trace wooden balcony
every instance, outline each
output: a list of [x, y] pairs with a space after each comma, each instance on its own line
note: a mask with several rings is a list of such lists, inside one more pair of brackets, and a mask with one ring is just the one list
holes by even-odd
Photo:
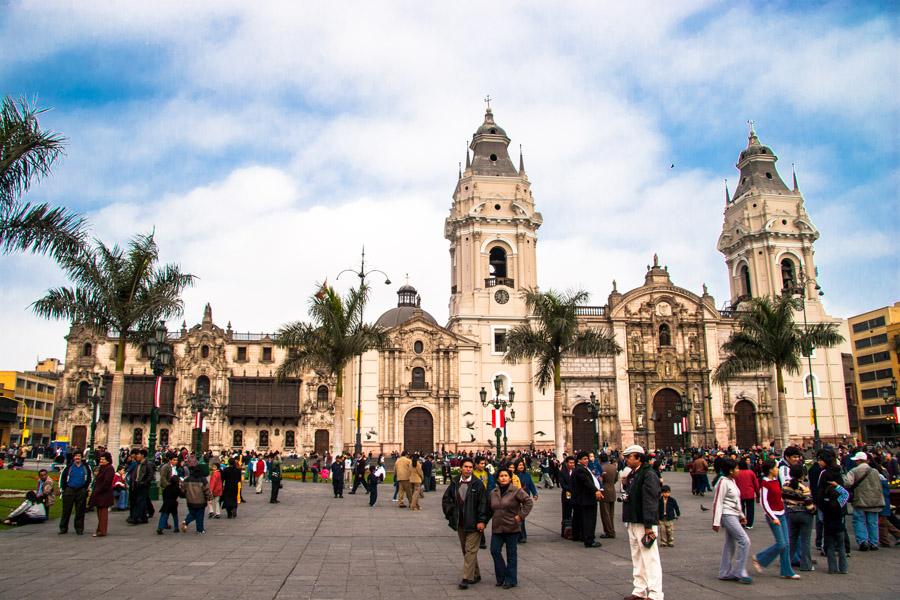
[[499, 286], [503, 286], [511, 288], [514, 288], [514, 279], [506, 277], [489, 277], [485, 279], [485, 287], [488, 288]]

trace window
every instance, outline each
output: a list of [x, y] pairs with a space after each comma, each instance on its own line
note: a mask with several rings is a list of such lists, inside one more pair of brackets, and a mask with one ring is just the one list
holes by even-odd
[[135, 428], [133, 431], [132, 445], [139, 446], [143, 444], [143, 432], [142, 428]]
[[890, 353], [885, 351], [857, 357], [857, 363], [859, 366], [872, 364], [889, 360], [890, 358]]
[[247, 361], [247, 346], [239, 346], [237, 349], [237, 354], [236, 361], [243, 362]]
[[804, 380], [804, 392], [806, 396], [817, 395], [819, 394], [817, 379], [814, 375], [807, 375]]
[[490, 250], [489, 257], [489, 265], [490, 275], [493, 277], [503, 278], [507, 277], [507, 258], [505, 250], [499, 247], [495, 247]]
[[272, 347], [267, 346], [262, 348], [262, 362], [272, 362]]
[[90, 399], [90, 385], [87, 381], [83, 381], [78, 384], [77, 399], [78, 404], [85, 404], [89, 403]]
[[147, 359], [149, 358], [149, 354], [147, 346], [143, 343], [139, 348], [139, 358], [142, 359]]
[[25, 380], [17, 377], [16, 382], [16, 388], [22, 389], [25, 388], [26, 384]]
[[496, 328], [493, 333], [493, 352], [501, 354], [506, 352], [507, 348], [507, 330], [504, 328]]
[[261, 430], [259, 433], [259, 447], [268, 447], [269, 443], [269, 432], [266, 430]]
[[794, 263], [791, 259], [786, 258], [781, 261], [781, 272], [783, 289], [792, 288], [796, 280]]
[[110, 359], [116, 359], [118, 353], [118, 349], [119, 345], [118, 344], [114, 344], [113, 346], [112, 344], [112, 350], [110, 355]]
[[295, 448], [295, 431], [285, 431], [285, 448]]
[[82, 356], [84, 357], [88, 357], [92, 356], [93, 352], [93, 348], [91, 343], [86, 343], [83, 345], [82, 352]]
[[752, 297], [751, 282], [749, 270], [748, 266], [745, 263], [740, 270], [741, 278], [743, 286], [743, 293], [748, 297]]
[[671, 346], [671, 338], [670, 329], [667, 324], [663, 324], [659, 326], [659, 342], [660, 346]]
[[207, 345], [202, 345], [201, 348], [201, 358], [205, 359], [209, 357], [210, 351], [209, 346]]
[[870, 347], [874, 345], [882, 344], [887, 342], [887, 334], [881, 334], [869, 337], [860, 339], [854, 342], [857, 349], [862, 349]]
[[316, 400], [317, 408], [321, 410], [327, 409], [329, 402], [329, 391], [328, 387], [324, 385], [320, 385], [317, 389]]
[[412, 369], [412, 377], [411, 388], [421, 390], [426, 388], [425, 376], [425, 372], [424, 368], [420, 367], [416, 367]]
[[880, 316], [875, 318], [860, 322], [853, 325], [853, 332], [858, 333], [876, 328], [885, 326], [885, 320], [884, 316]]
[[416, 341], [415, 341], [413, 349], [416, 354], [420, 354], [423, 352], [424, 348], [423, 342], [422, 342], [418, 340]]
[[234, 430], [232, 436], [232, 447], [243, 447], [243, 432], [240, 430]]
[[869, 382], [881, 379], [887, 379], [891, 378], [893, 373], [891, 368], [886, 369], [882, 369], [860, 373], [859, 376], [860, 382]]
[[210, 394], [210, 381], [208, 377], [204, 375], [197, 377], [195, 389], [197, 394], [204, 395], [208, 397]]
[[164, 428], [160, 430], [159, 437], [159, 446], [163, 448], [168, 447], [169, 443], [169, 429]]

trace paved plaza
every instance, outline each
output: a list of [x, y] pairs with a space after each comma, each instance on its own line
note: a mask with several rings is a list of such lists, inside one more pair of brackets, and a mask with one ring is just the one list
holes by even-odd
[[[456, 589], [462, 559], [457, 539], [439, 512], [442, 487], [425, 497], [420, 513], [400, 509], [390, 501], [392, 485], [381, 485], [378, 505], [370, 510], [365, 494], [346, 495], [342, 501], [331, 498], [330, 485], [286, 481], [279, 505], [268, 504], [268, 483], [264, 495], [247, 492], [237, 520], [209, 520], [205, 537], [193, 533], [156, 535], [154, 525], [128, 526], [123, 513], [111, 513], [109, 538], [90, 538], [96, 517], [89, 513], [85, 536], [58, 536], [55, 522], [0, 533], [0, 598], [38, 597], [41, 590], [63, 599], [193, 598], [264, 599], [462, 598], [622, 598], [630, 593], [631, 566], [626, 539], [605, 540], [601, 549], [587, 549], [559, 538], [559, 490], [545, 490], [528, 520], [529, 544], [519, 546], [519, 587], [508, 591], [494, 587], [492, 563], [487, 549], [478, 554], [484, 580], [466, 591]], [[701, 502], [708, 507], [713, 499], [691, 497], [688, 476], [680, 473], [665, 476], [684, 512], [676, 527], [676, 548], [661, 548], [666, 599], [675, 600], [710, 600], [722, 598], [798, 598], [870, 600], [896, 598], [896, 576], [900, 562], [900, 547], [872, 553], [852, 553], [849, 576], [827, 575], [822, 556], [816, 571], [795, 582], [779, 579], [774, 564], [749, 587], [716, 580], [723, 535], [711, 532], [711, 513], [699, 510]], [[768, 527], [758, 525], [751, 533], [754, 552], [771, 543]]]

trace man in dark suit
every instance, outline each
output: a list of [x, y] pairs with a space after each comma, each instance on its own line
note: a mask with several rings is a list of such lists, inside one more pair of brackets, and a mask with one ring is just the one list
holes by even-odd
[[601, 452], [600, 459], [602, 466], [601, 485], [602, 483], [604, 498], [599, 503], [600, 516], [604, 532], [600, 537], [606, 539], [612, 539], [616, 538], [614, 524], [614, 512], [616, 500], [616, 494], [615, 485], [618, 479], [618, 471], [615, 465], [609, 462], [609, 456]]
[[573, 509], [574, 505], [573, 498], [573, 481], [572, 479], [575, 466], [575, 462], [574, 457], [568, 456], [565, 460], [558, 474], [558, 479], [561, 490], [562, 520], [561, 527], [561, 536], [566, 538], [567, 529], [570, 538], [574, 537]]
[[331, 465], [331, 473], [334, 496], [336, 498], [343, 498], [344, 483], [345, 465], [343, 456], [339, 455], [335, 457], [334, 461]]
[[595, 533], [598, 505], [598, 501], [602, 501], [604, 497], [599, 481], [588, 468], [589, 452], [582, 451], [576, 456], [578, 464], [573, 473], [574, 500], [580, 520], [580, 538], [585, 547], [592, 548], [600, 547], [602, 543], [595, 541]]

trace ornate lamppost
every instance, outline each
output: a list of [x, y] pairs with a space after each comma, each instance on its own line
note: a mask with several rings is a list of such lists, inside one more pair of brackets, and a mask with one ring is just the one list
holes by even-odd
[[[390, 285], [391, 281], [386, 273], [378, 269], [365, 270], [365, 251], [363, 246], [361, 257], [361, 263], [358, 271], [354, 269], [345, 269], [338, 274], [337, 280], [345, 273], [352, 273], [359, 278], [360, 302], [360, 308], [359, 323], [361, 326], [364, 322], [363, 318], [365, 305], [364, 298], [362, 292], [365, 286], [365, 278], [374, 273], [378, 273], [385, 278], [385, 285]], [[359, 358], [359, 371], [357, 397], [356, 431], [354, 451], [356, 455], [362, 455], [361, 424], [361, 402], [362, 380], [362, 356], [360, 353]]]
[[[486, 388], [482, 386], [479, 394], [481, 402], [484, 407], [492, 406], [494, 411], [492, 418], [492, 422], [495, 428], [495, 435], [497, 439], [497, 451], [501, 452], [501, 436], [503, 439], [503, 453], [506, 454], [507, 448], [506, 441], [507, 443], [505, 423], [506, 419], [505, 410], [513, 404], [515, 396], [514, 388], [510, 387], [508, 395], [508, 399], [501, 398], [503, 380], [499, 376], [494, 379], [494, 388], [495, 394], [493, 400], [488, 400]], [[511, 416], [514, 421], [514, 411], [511, 410]]]
[[[173, 356], [171, 345], [167, 343], [167, 330], [162, 319], [154, 330], [151, 338], [147, 343], [148, 354], [151, 360], [151, 368], [156, 378], [155, 382], [153, 402], [150, 412], [150, 430], [148, 442], [148, 459], [155, 462], [157, 431], [159, 417], [160, 399], [163, 375], [166, 369], [171, 365]], [[158, 499], [158, 487], [155, 478], [151, 481], [150, 498], [154, 500]]]
[[595, 438], [595, 452], [599, 454], [600, 445], [599, 434], [599, 421], [601, 413], [600, 404], [594, 392], [592, 391], [589, 398], [588, 409], [588, 416], [587, 421], [592, 421], [593, 423]]
[[194, 454], [203, 469], [205, 462], [203, 458], [202, 439], [203, 433], [202, 429], [203, 425], [203, 412], [209, 407], [210, 399], [209, 393], [204, 387], [198, 386], [196, 392], [189, 397], [192, 411], [195, 415], [194, 422], [193, 448]]
[[676, 403], [676, 411], [679, 419], [681, 448], [683, 449], [688, 446], [688, 434], [687, 430], [689, 425], [687, 417], [690, 409], [690, 401], [686, 393], [682, 393]]
[[91, 422], [90, 437], [88, 461], [92, 466], [96, 466], [95, 445], [95, 433], [97, 422], [99, 419], [99, 408], [106, 391], [103, 377], [99, 373], [94, 373], [92, 377], [92, 381], [89, 387], [89, 399], [91, 406]]

